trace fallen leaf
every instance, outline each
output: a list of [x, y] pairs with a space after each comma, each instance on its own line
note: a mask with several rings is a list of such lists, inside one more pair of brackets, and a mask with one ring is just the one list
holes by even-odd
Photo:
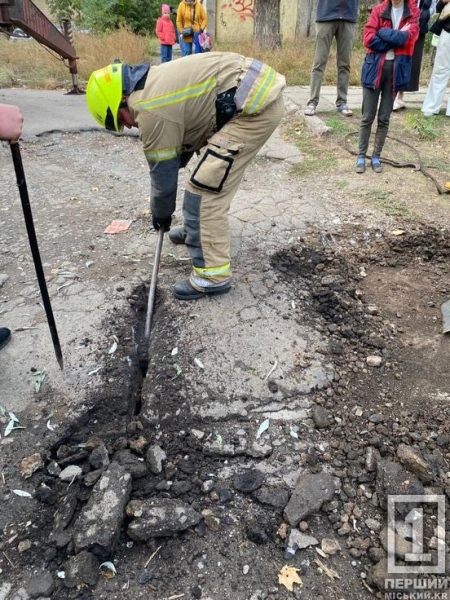
[[180, 366], [178, 364], [174, 364], [173, 367], [174, 368], [177, 375], [178, 376], [182, 374], [182, 370]]
[[118, 347], [118, 345], [116, 341], [114, 341], [113, 345], [111, 347], [108, 352], [109, 355], [111, 355], [115, 353]]
[[41, 456], [38, 452], [34, 454], [24, 458], [21, 463], [21, 475], [25, 480], [32, 476], [33, 473], [43, 466], [43, 461]]
[[10, 421], [9, 421], [7, 426], [5, 430], [4, 436], [6, 437], [11, 434], [12, 431], [18, 429], [26, 429], [20, 423], [18, 419], [13, 412], [9, 412]]
[[328, 558], [328, 555], [322, 550], [318, 548], [315, 548], [316, 551], [320, 556], [324, 558]]
[[0, 417], [6, 416], [7, 411], [6, 410], [3, 406], [0, 405]]
[[51, 431], [55, 431], [55, 429], [53, 425], [52, 426], [51, 421], [49, 418], [46, 424], [47, 429], [49, 429]]
[[283, 522], [280, 526], [278, 530], [278, 533], [279, 535], [283, 540], [286, 539], [287, 535], [287, 530], [288, 528], [287, 523]]
[[197, 366], [201, 369], [204, 370], [205, 368], [201, 360], [197, 358], [195, 358], [194, 361]]
[[6, 437], [10, 435], [14, 428], [14, 421], [12, 420], [10, 420], [5, 430], [4, 435]]
[[32, 373], [33, 378], [34, 376], [35, 382], [35, 392], [39, 394], [42, 384], [46, 377], [46, 372], [37, 371]]
[[259, 439], [264, 432], [269, 428], [270, 424], [270, 420], [269, 419], [265, 419], [260, 425], [256, 434], [256, 439]]
[[20, 490], [12, 490], [12, 492], [16, 495], [20, 497], [27, 497], [31, 498], [33, 496], [28, 492]]
[[298, 576], [299, 569], [285, 565], [282, 569], [278, 576], [278, 581], [281, 585], [285, 586], [288, 591], [293, 591], [294, 587], [294, 584], [299, 584], [302, 588], [303, 583], [299, 575]]
[[106, 229], [105, 228], [104, 234], [119, 234], [128, 230], [132, 222], [133, 221], [125, 220], [115, 220], [110, 223]]

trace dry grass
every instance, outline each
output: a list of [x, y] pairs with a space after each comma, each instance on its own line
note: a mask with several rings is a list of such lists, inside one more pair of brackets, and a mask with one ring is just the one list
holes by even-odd
[[[252, 43], [220, 43], [215, 45], [217, 50], [237, 52], [247, 56], [251, 56], [269, 64], [286, 77], [288, 85], [309, 85], [311, 70], [314, 53], [315, 41], [309, 39], [297, 44], [286, 45], [281, 50], [273, 51], [265, 51], [260, 49]], [[355, 47], [351, 68], [350, 85], [360, 85], [361, 64], [365, 53], [363, 49]], [[335, 50], [333, 49], [325, 71], [324, 80], [325, 85], [336, 83], [336, 67]]]
[[[51, 55], [35, 41], [10, 41], [0, 34], [0, 87], [15, 85], [25, 85], [44, 88], [52, 88], [67, 84], [70, 80], [69, 74], [62, 62]], [[108, 64], [115, 58], [134, 64], [145, 61], [151, 61], [159, 53], [158, 40], [153, 37], [138, 36], [125, 28], [103, 35], [75, 33], [75, 44], [79, 58], [79, 72], [81, 81], [87, 81], [91, 72]], [[298, 44], [287, 45], [280, 50], [274, 51], [263, 51], [252, 43], [217, 43], [214, 49], [220, 51], [232, 51], [257, 58], [271, 65], [278, 71], [286, 76], [288, 85], [308, 85], [315, 46], [314, 40], [305, 40]], [[350, 81], [350, 85], [360, 85], [360, 73], [365, 51], [361, 46], [355, 45], [352, 62]], [[333, 48], [324, 77], [324, 85], [336, 83], [336, 69], [335, 52]], [[431, 71], [429, 56], [425, 55], [421, 81], [426, 84]]]
[[[22, 84], [37, 87], [52, 88], [62, 85], [70, 80], [70, 75], [68, 70], [61, 61], [48, 52], [35, 41], [9, 40], [1, 35], [0, 40], [0, 87]], [[153, 54], [158, 51], [158, 44], [155, 38], [139, 36], [134, 34], [124, 27], [114, 32], [102, 36], [75, 33], [75, 47], [80, 58], [78, 62], [79, 74], [81, 80], [86, 82], [93, 70], [100, 68], [110, 63], [116, 58], [134, 64], [151, 60]]]

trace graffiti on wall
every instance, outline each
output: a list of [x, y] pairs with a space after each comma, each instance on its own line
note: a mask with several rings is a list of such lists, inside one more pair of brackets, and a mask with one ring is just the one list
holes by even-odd
[[222, 4], [221, 8], [226, 11], [228, 10], [233, 12], [237, 16], [241, 22], [245, 22], [249, 19], [253, 19], [253, 8], [254, 0], [230, 0], [232, 1]]

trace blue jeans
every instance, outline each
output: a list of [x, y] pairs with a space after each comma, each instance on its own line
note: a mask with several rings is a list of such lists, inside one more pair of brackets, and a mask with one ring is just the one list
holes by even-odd
[[181, 45], [182, 57], [184, 57], [192, 54], [192, 42], [186, 42], [183, 40], [181, 40]]
[[161, 54], [161, 63], [170, 62], [172, 59], [172, 47], [171, 45], [167, 45], [161, 44], [160, 48]]

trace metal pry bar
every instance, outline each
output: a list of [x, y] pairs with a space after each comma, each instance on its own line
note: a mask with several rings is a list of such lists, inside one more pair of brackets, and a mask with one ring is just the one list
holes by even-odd
[[24, 170], [21, 156], [19, 143], [15, 142], [10, 145], [22, 205], [28, 237], [40, 290], [48, 322], [53, 343], [55, 354], [61, 370], [64, 368], [62, 352], [56, 325], [46, 283], [45, 276], [40, 255], [34, 224]]

